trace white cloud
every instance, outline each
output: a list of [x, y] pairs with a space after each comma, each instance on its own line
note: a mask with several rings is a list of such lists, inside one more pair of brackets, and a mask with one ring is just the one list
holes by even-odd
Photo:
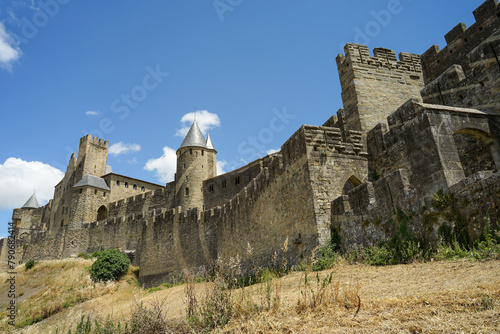
[[217, 175], [219, 175], [223, 174], [227, 172], [226, 170], [227, 164], [228, 164], [226, 160], [220, 160], [222, 161], [217, 161], [216, 165], [217, 167]]
[[6, 30], [4, 25], [0, 22], [0, 67], [9, 71], [11, 71], [13, 62], [19, 59], [21, 55], [21, 51], [19, 47], [13, 45], [14, 43], [13, 39]]
[[18, 158], [11, 157], [6, 160], [4, 164], [0, 164], [0, 209], [19, 208], [26, 202], [36, 188], [36, 195], [40, 205], [42, 205], [53, 197], [54, 187], [63, 177], [64, 173], [58, 169], [44, 163], [35, 161], [28, 162]]
[[150, 171], [155, 171], [155, 174], [161, 182], [169, 182], [174, 180], [176, 169], [176, 151], [166, 145], [163, 149], [163, 154], [160, 158], [152, 159], [148, 160], [144, 167], [145, 170]]
[[134, 143], [126, 144], [128, 143], [118, 142], [110, 146], [108, 150], [108, 153], [112, 155], [118, 155], [131, 153], [140, 151], [142, 147], [138, 144]]
[[275, 149], [270, 149], [266, 151], [266, 154], [269, 155], [280, 151], [280, 148], [273, 148]]
[[84, 113], [88, 116], [97, 116], [101, 113], [97, 111], [89, 111], [91, 110], [85, 112], [87, 113]]
[[[208, 130], [210, 130], [221, 125], [220, 119], [217, 114], [208, 112], [207, 110], [202, 110], [200, 111], [196, 111], [196, 120], [199, 127], [203, 134], [206, 134]], [[181, 119], [181, 123], [184, 123], [184, 127], [176, 131], [176, 136], [184, 137], [189, 130], [193, 122], [195, 113], [191, 112], [184, 115]]]

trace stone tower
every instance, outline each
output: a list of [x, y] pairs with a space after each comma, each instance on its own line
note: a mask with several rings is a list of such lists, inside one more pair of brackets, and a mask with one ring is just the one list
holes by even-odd
[[96, 137], [92, 137], [90, 134], [80, 139], [79, 149], [76, 164], [76, 174], [75, 181], [77, 182], [83, 178], [87, 174], [93, 175], [99, 177], [105, 175], [108, 150], [108, 141], [104, 141]]
[[175, 198], [176, 206], [181, 206], [183, 211], [193, 208], [203, 208], [203, 181], [216, 176], [216, 151], [213, 146], [209, 134], [206, 141], [195, 120], [181, 145], [177, 151], [177, 167], [175, 179], [176, 190], [176, 194]]
[[424, 85], [420, 55], [401, 52], [398, 60], [394, 51], [382, 48], [375, 48], [372, 57], [367, 46], [349, 43], [344, 47], [345, 55], [339, 54], [337, 58], [337, 62], [342, 91], [343, 111], [339, 112], [339, 120], [343, 123], [346, 134], [350, 130], [361, 131], [365, 134], [379, 123], [386, 123], [386, 118], [399, 106], [411, 98], [421, 99], [420, 92]]

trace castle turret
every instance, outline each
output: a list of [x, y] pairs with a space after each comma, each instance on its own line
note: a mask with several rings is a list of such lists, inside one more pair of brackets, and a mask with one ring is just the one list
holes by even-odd
[[78, 151], [76, 175], [76, 182], [82, 179], [86, 175], [88, 174], [100, 177], [106, 174], [106, 166], [108, 150], [108, 141], [104, 141], [96, 137], [92, 137], [90, 134], [80, 139], [79, 151]]
[[181, 206], [183, 211], [196, 207], [203, 208], [203, 181], [209, 178], [216, 176], [216, 153], [209, 135], [206, 141], [195, 120], [181, 145], [177, 151], [177, 168], [175, 180], [176, 182], [176, 206]]

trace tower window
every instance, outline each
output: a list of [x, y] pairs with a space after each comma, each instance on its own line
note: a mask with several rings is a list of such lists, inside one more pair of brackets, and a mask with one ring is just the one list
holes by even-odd
[[128, 188], [128, 186], [129, 186], [127, 182], [126, 182], [124, 186], [126, 187], [124, 188]]
[[240, 180], [241, 182], [240, 177], [241, 176], [237, 176], [236, 178], [235, 176], [235, 185], [236, 185], [240, 184]]
[[190, 155], [192, 155], [193, 154], [193, 150], [191, 148], [190, 150]]
[[141, 187], [141, 191], [144, 192], [145, 191], [145, 187], [143, 187], [145, 186]]
[[204, 150], [202, 150], [201, 153], [202, 156], [204, 156]]
[[187, 186], [185, 189], [185, 195], [188, 196], [189, 196], [189, 189]]
[[214, 191], [214, 185], [212, 184], [210, 185], [209, 186], [209, 191], [212, 192]]
[[94, 194], [97, 195], [97, 190], [95, 190]]
[[137, 189], [137, 185], [135, 183], [133, 186], [134, 191], [135, 190]]
[[82, 192], [83, 189], [80, 189], [79, 192], [79, 193], [83, 193]]
[[120, 185], [120, 181], [118, 179], [116, 182], [117, 187], [118, 186]]
[[227, 187], [227, 183], [226, 180], [222, 180], [222, 188], [226, 188]]

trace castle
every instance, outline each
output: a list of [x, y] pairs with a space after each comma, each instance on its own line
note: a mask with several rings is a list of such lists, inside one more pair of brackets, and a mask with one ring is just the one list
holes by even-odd
[[[71, 156], [64, 178], [55, 187], [54, 198], [46, 205], [40, 208], [34, 196], [21, 208], [14, 210], [12, 218], [17, 228], [18, 250], [23, 259], [53, 259], [112, 248], [128, 252], [140, 269], [139, 280], [146, 286], [152, 286], [186, 274], [201, 274], [215, 262], [233, 263], [246, 273], [254, 266], [271, 266], [274, 253], [282, 254], [291, 265], [310, 255], [315, 247], [328, 244], [333, 235], [344, 250], [359, 248], [387, 241], [395, 231], [394, 217], [398, 209], [413, 216], [409, 228], [424, 241], [433, 244], [439, 239], [437, 231], [444, 224], [453, 228], [454, 221], [449, 213], [432, 207], [432, 197], [440, 190], [454, 194], [455, 210], [466, 223], [465, 229], [470, 238], [477, 238], [487, 224], [500, 223], [500, 8], [497, 0], [487, 0], [474, 11], [476, 21], [469, 29], [461, 22], [446, 35], [447, 46], [441, 50], [435, 45], [422, 55], [400, 53], [398, 58], [392, 50], [376, 48], [371, 56], [367, 46], [348, 43], [337, 61], [342, 90], [343, 108], [320, 126], [303, 125], [282, 145], [281, 150], [226, 174], [216, 176], [216, 151], [210, 138], [205, 139], [195, 121], [177, 152], [177, 168], [174, 182], [160, 185], [113, 173], [106, 165], [109, 142], [88, 135], [80, 139], [78, 154]], [[8, 253], [5, 238], [0, 245], [2, 258]]]

